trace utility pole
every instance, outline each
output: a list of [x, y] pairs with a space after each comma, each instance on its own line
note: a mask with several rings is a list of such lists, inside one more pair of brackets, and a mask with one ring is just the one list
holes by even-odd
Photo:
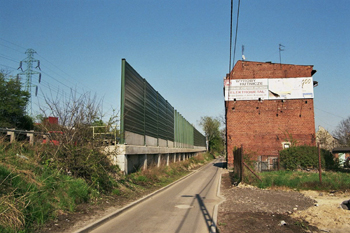
[[[35, 96], [37, 96], [38, 89], [38, 85], [32, 85], [32, 75], [38, 75], [39, 77], [38, 83], [39, 82], [40, 84], [41, 80], [41, 73], [37, 71], [33, 70], [33, 63], [37, 64], [35, 68], [41, 70], [40, 67], [40, 61], [33, 58], [36, 51], [32, 49], [27, 49], [25, 53], [28, 57], [21, 61], [18, 69], [21, 69], [22, 72], [18, 73], [17, 76], [18, 80], [20, 75], [26, 75], [25, 90], [26, 91], [30, 93], [30, 98], [28, 103], [27, 112], [28, 115], [32, 115], [32, 94], [31, 90], [33, 86], [34, 87], [36, 88], [35, 92]], [[22, 66], [23, 62], [27, 64], [27, 68], [23, 72], [23, 70]]]

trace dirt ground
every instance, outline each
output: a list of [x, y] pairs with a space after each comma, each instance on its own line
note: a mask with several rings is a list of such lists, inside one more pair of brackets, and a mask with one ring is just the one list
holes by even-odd
[[276, 232], [330, 232], [341, 233], [350, 232], [350, 212], [339, 207], [343, 201], [350, 199], [350, 193], [339, 193], [335, 192], [327, 193], [312, 191], [299, 192], [288, 190], [263, 190], [255, 187], [244, 185], [232, 186], [229, 175], [230, 174], [226, 173], [222, 175], [221, 194], [227, 200], [219, 206], [218, 221], [218, 228], [220, 233], [239, 232], [259, 233]]

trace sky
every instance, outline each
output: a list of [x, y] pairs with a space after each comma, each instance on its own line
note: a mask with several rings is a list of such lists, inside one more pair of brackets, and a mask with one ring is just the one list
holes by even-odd
[[[34, 57], [39, 60], [42, 75], [40, 84], [34, 74], [32, 84], [38, 86], [38, 96], [32, 96], [33, 115], [41, 113], [38, 106], [43, 106], [44, 95], [63, 96], [68, 95], [71, 88], [79, 93], [91, 92], [100, 99], [107, 117], [120, 109], [121, 62], [123, 58], [165, 98], [168, 102], [202, 133], [199, 123], [202, 116], [220, 117], [224, 115], [223, 79], [230, 70], [230, 0], [42, 0], [0, 0], [0, 67], [14, 77], [18, 72], [19, 62], [26, 58], [25, 50], [32, 48], [37, 52]], [[242, 46], [247, 61], [254, 61], [279, 63], [279, 44], [285, 45], [281, 55], [281, 63], [313, 66], [317, 72], [313, 77], [319, 84], [314, 90], [315, 127], [321, 126], [333, 133], [339, 122], [350, 116], [349, 66], [350, 62], [350, 31], [348, 27], [350, 20], [350, 0], [300, 0], [292, 1], [270, 0], [262, 1], [242, 0], [240, 4], [236, 45], [235, 62], [242, 57]], [[233, 14], [233, 38], [235, 36], [237, 17], [238, 1], [234, 0]]]

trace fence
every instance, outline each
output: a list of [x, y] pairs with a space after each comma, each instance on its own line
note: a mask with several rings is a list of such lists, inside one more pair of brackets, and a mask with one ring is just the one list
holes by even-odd
[[279, 170], [279, 157], [273, 156], [259, 156], [256, 164], [256, 168], [259, 172], [266, 171], [270, 171]]
[[121, 118], [120, 122], [121, 144], [174, 147], [184, 148], [205, 147], [206, 143], [205, 137], [201, 134], [178, 112], [143, 78], [127, 63], [125, 59], [122, 59], [121, 102]]
[[245, 167], [254, 175], [261, 181], [261, 179], [248, 165], [244, 162], [243, 153], [243, 145], [240, 145], [242, 146], [238, 148], [236, 147], [233, 152], [234, 158], [234, 175], [236, 182], [236, 184], [240, 183], [243, 179], [244, 175], [244, 167]]

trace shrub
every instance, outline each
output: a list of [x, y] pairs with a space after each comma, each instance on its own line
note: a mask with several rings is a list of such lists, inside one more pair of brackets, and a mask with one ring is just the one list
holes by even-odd
[[98, 148], [94, 148], [89, 145], [83, 145], [78, 147], [73, 145], [56, 146], [46, 145], [46, 151], [41, 158], [41, 164], [49, 167], [53, 169], [62, 170], [65, 174], [70, 175], [76, 178], [82, 178], [91, 185], [91, 187], [98, 189], [100, 192], [111, 191], [114, 187], [112, 175], [117, 173], [119, 171], [118, 167], [112, 164], [106, 154], [99, 151]]
[[71, 176], [66, 175], [60, 170], [52, 169], [46, 164], [41, 165], [35, 158], [41, 157], [36, 155], [34, 150], [30, 150], [29, 146], [17, 143], [7, 144], [3, 143], [0, 147], [0, 222], [0, 232], [29, 232], [33, 231], [48, 220], [54, 218], [58, 212], [65, 211], [74, 211], [77, 204], [88, 201], [91, 190], [86, 182], [82, 179], [77, 179]]
[[[282, 167], [288, 170], [305, 169], [314, 169], [318, 168], [319, 164], [318, 155], [318, 148], [313, 146], [309, 146], [303, 145], [305, 146], [294, 146], [280, 151], [280, 162]], [[335, 169], [338, 167], [338, 163], [332, 154], [328, 150], [321, 149], [321, 164], [322, 168], [329, 169]]]

